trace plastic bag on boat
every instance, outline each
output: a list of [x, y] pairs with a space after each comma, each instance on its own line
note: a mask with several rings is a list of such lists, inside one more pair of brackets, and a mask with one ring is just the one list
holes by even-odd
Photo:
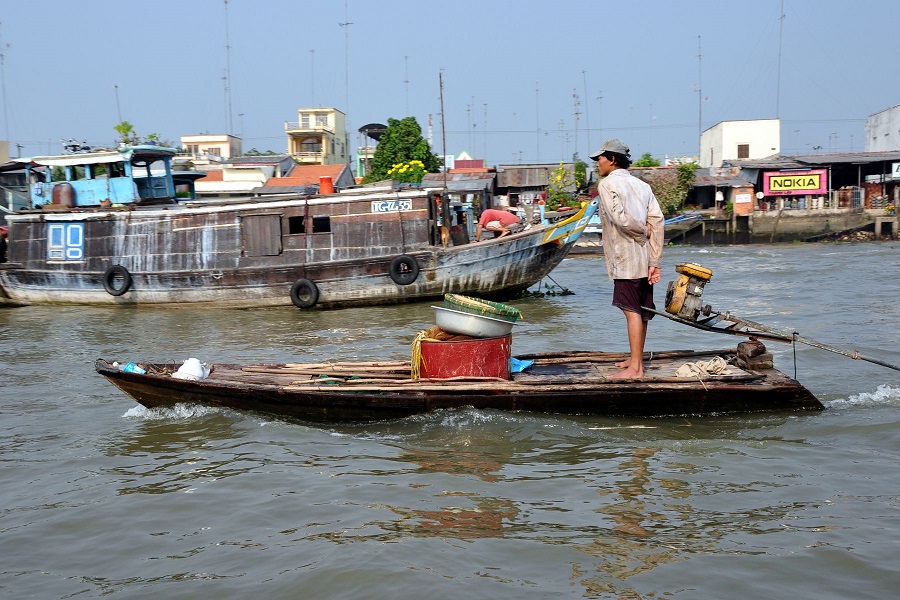
[[205, 380], [209, 375], [210, 369], [206, 363], [200, 363], [198, 359], [192, 357], [184, 361], [183, 365], [172, 375], [175, 378], [186, 380], [197, 381]]
[[518, 373], [523, 371], [529, 368], [534, 364], [534, 360], [521, 360], [511, 357], [510, 360], [510, 373]]

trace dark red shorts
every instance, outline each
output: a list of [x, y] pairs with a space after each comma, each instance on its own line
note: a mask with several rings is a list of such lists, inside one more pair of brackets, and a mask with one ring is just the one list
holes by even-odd
[[653, 299], [653, 285], [649, 284], [647, 277], [639, 279], [615, 279], [612, 304], [623, 310], [640, 313], [644, 321], [648, 321], [654, 317], [654, 313], [641, 309], [644, 307], [656, 309]]

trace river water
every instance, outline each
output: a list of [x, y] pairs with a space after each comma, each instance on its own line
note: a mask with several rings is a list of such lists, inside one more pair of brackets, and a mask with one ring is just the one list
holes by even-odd
[[[416, 332], [434, 323], [430, 302], [403, 306], [332, 311], [50, 307], [0, 308], [2, 393], [0, 416], [0, 598], [247, 598], [259, 593], [271, 598], [742, 598], [884, 599], [900, 590], [900, 372], [813, 348], [770, 343], [778, 368], [797, 377], [827, 405], [825, 412], [630, 420], [458, 410], [371, 424], [317, 425], [191, 405], [156, 412], [143, 409], [92, 371], [95, 357], [141, 361], [305, 361], [325, 359], [403, 359]], [[852, 244], [802, 244], [666, 249], [663, 282], [673, 279], [676, 262], [693, 261], [714, 270], [703, 297], [712, 307], [898, 365], [900, 242]], [[600, 257], [567, 259], [544, 282], [548, 295], [516, 301], [526, 320], [515, 327], [513, 354], [560, 349], [626, 350], [623, 317], [610, 306], [611, 289]], [[740, 338], [696, 331], [658, 317], [651, 324], [647, 347], [655, 350], [728, 347]]]

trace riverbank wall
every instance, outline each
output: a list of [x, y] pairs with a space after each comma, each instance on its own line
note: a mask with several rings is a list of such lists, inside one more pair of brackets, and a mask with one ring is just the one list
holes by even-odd
[[899, 239], [900, 220], [897, 215], [888, 215], [882, 210], [870, 210], [824, 209], [810, 210], [795, 209], [775, 211], [755, 211], [751, 214], [724, 216], [708, 215], [702, 220], [681, 224], [677, 227], [666, 227], [666, 239], [671, 243], [695, 245], [717, 244], [764, 243], [826, 240], [863, 231], [872, 232], [876, 239]]

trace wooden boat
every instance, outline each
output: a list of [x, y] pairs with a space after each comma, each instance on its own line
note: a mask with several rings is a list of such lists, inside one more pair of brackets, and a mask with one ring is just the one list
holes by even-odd
[[176, 150], [153, 146], [134, 146], [115, 151], [19, 159], [27, 166], [34, 209], [9, 215], [8, 263], [0, 265], [0, 295], [7, 303], [156, 304], [189, 302], [238, 307], [293, 304], [300, 308], [399, 303], [456, 293], [507, 298], [541, 280], [566, 256], [596, 210], [596, 200], [585, 204], [571, 215], [531, 225], [516, 233], [476, 244], [467, 243], [474, 225], [463, 210], [441, 201], [442, 189], [356, 189], [328, 195], [176, 201], [176, 183], [191, 183], [171, 172], [170, 161]]
[[207, 379], [195, 381], [173, 378], [177, 364], [141, 364], [147, 374], [123, 372], [104, 359], [95, 361], [96, 371], [147, 408], [170, 407], [182, 402], [275, 414], [279, 416], [321, 421], [392, 419], [439, 409], [466, 407], [547, 413], [633, 417], [716, 414], [823, 409], [822, 404], [804, 386], [771, 367], [748, 371], [729, 364], [729, 374], [690, 379], [676, 376], [677, 367], [716, 356], [734, 362], [737, 349], [701, 351], [677, 351], [648, 354], [645, 378], [636, 380], [610, 380], [605, 377], [619, 370], [614, 364], [627, 356], [621, 353], [593, 352], [542, 353], [517, 357], [519, 361], [535, 361], [529, 369], [506, 378], [484, 377], [411, 378], [411, 361], [272, 364], [214, 364]]

